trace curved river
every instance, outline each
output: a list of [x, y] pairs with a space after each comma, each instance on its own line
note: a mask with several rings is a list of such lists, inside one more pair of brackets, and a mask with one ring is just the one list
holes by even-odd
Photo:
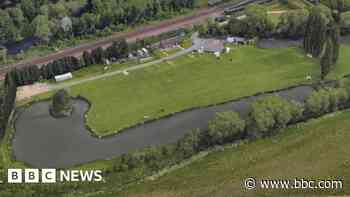
[[[42, 102], [34, 104], [20, 112], [15, 124], [16, 130], [13, 140], [13, 149], [16, 159], [23, 161], [34, 167], [43, 168], [53, 167], [58, 168], [68, 167], [96, 160], [107, 159], [126, 153], [149, 146], [167, 144], [175, 142], [192, 129], [198, 128], [203, 129], [207, 129], [208, 122], [213, 119], [215, 113], [225, 111], [234, 110], [240, 113], [242, 117], [246, 117], [250, 110], [249, 103], [257, 98], [272, 94], [264, 94], [266, 95], [254, 96], [214, 106], [181, 112], [169, 117], [147, 123], [133, 128], [127, 129], [120, 133], [114, 136], [100, 139], [92, 136], [90, 132], [85, 126], [84, 115], [89, 110], [89, 106], [84, 100], [75, 100], [74, 105], [74, 111], [71, 117], [60, 119], [54, 119], [49, 114], [49, 108], [50, 102]], [[313, 88], [310, 86], [300, 86], [288, 90], [284, 90], [274, 93], [290, 100], [290, 99], [301, 102], [312, 92]]]

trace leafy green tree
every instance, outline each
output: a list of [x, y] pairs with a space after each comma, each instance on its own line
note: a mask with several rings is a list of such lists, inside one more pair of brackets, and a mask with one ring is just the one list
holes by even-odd
[[281, 14], [279, 22], [277, 26], [277, 33], [281, 34], [283, 37], [290, 38], [297, 38], [305, 36], [306, 26], [309, 14], [308, 10], [304, 9], [301, 10], [291, 11]]
[[89, 52], [85, 51], [83, 53], [83, 57], [82, 55], [84, 64], [86, 66], [92, 65], [94, 62], [93, 58], [90, 54]]
[[52, 18], [58, 19], [62, 19], [64, 17], [68, 16], [68, 11], [67, 9], [62, 2], [59, 2], [55, 4], [50, 4], [48, 8], [49, 17]]
[[233, 36], [245, 36], [247, 31], [248, 31], [248, 25], [245, 21], [237, 19], [238, 18], [234, 18], [236, 17], [230, 19], [226, 27], [226, 32]]
[[52, 99], [51, 114], [55, 117], [61, 117], [68, 116], [71, 114], [72, 108], [73, 108], [71, 99], [67, 90], [62, 89], [55, 93]]
[[40, 3], [39, 1], [27, 0], [22, 0], [21, 3], [21, 8], [23, 12], [25, 17], [30, 21], [32, 21], [40, 12]]
[[338, 24], [332, 23], [328, 31], [328, 36], [329, 38], [332, 43], [333, 50], [332, 51], [332, 65], [336, 64], [339, 58], [340, 44], [340, 28]]
[[5, 47], [1, 47], [0, 45], [0, 62], [2, 62], [6, 63], [7, 61], [7, 51]]
[[13, 7], [15, 8], [9, 8], [8, 11], [9, 15], [11, 18], [13, 23], [16, 28], [16, 32], [17, 30], [19, 35], [23, 34], [21, 33], [25, 23], [26, 23], [26, 20], [21, 9], [17, 7]]
[[226, 142], [231, 142], [235, 140], [241, 139], [243, 137], [245, 128], [245, 121], [241, 119], [238, 113], [231, 111], [233, 112], [225, 112], [216, 114], [215, 119], [209, 122], [209, 129], [207, 133], [210, 143], [211, 144], [222, 144]]
[[319, 115], [329, 112], [330, 104], [330, 100], [329, 95], [327, 90], [322, 89], [318, 91], [315, 91], [307, 98], [306, 103], [306, 108], [308, 112], [312, 114]]
[[247, 7], [245, 12], [246, 18], [243, 19], [244, 21], [247, 25], [248, 29], [247, 34], [251, 37], [257, 36], [261, 37], [265, 37], [271, 34], [273, 30], [274, 26], [273, 23], [269, 17], [268, 18], [267, 8], [264, 6], [256, 4], [252, 4]]
[[263, 134], [263, 136], [268, 135], [272, 132], [273, 129], [278, 128], [283, 128], [289, 123], [297, 120], [301, 117], [303, 110], [299, 104], [287, 101], [282, 98], [278, 96], [269, 96], [255, 101], [252, 105], [252, 110], [250, 114], [250, 121], [253, 127]]
[[325, 48], [326, 48], [324, 53], [322, 57], [320, 62], [321, 66], [321, 79], [324, 80], [327, 75], [328, 75], [331, 70], [331, 68], [333, 64], [333, 44], [331, 40], [332, 39], [328, 39], [326, 43]]
[[341, 16], [340, 24], [341, 28], [346, 29], [344, 30], [349, 30], [350, 28], [350, 11], [349, 11], [342, 13]]
[[321, 0], [321, 3], [325, 5], [331, 9], [340, 11], [341, 12], [349, 11], [350, 9], [350, 0]]
[[49, 41], [49, 37], [51, 32], [50, 31], [50, 27], [49, 23], [48, 16], [42, 15], [38, 15], [33, 21], [31, 27], [32, 25], [33, 31], [33, 36], [37, 37], [37, 38], [41, 39], [41, 41], [47, 42]]
[[184, 136], [177, 144], [177, 150], [182, 154], [184, 158], [188, 158], [195, 154], [199, 149], [200, 145], [200, 133], [199, 129], [196, 129], [192, 131]]
[[303, 46], [304, 44], [304, 49], [307, 53], [311, 54], [315, 57], [319, 57], [322, 53], [325, 44], [327, 40], [327, 33], [329, 25], [334, 21], [330, 9], [322, 5], [318, 5], [320, 6], [314, 6], [312, 9], [307, 23], [305, 36]]
[[96, 31], [97, 25], [99, 21], [99, 17], [91, 13], [86, 13], [82, 15], [75, 24], [75, 32], [77, 32], [82, 35], [87, 34], [95, 33]]
[[331, 88], [327, 89], [329, 94], [330, 104], [330, 110], [332, 111], [336, 111], [340, 108], [344, 106], [345, 102], [346, 104], [349, 99], [349, 96], [347, 90], [344, 88]]
[[0, 44], [10, 43], [15, 41], [19, 40], [20, 36], [20, 32], [16, 27], [11, 18], [8, 12], [0, 9]]
[[95, 64], [102, 64], [104, 63], [105, 53], [104, 55], [104, 50], [100, 47], [97, 48], [91, 51], [91, 56], [93, 57], [94, 63]]

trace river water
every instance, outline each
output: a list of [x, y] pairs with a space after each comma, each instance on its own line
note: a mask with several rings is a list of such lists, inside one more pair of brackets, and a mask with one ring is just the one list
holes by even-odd
[[[97, 160], [107, 159], [142, 148], [153, 145], [159, 145], [173, 143], [177, 141], [192, 129], [199, 128], [203, 130], [207, 129], [208, 122], [214, 118], [215, 113], [225, 111], [234, 110], [240, 113], [242, 117], [246, 117], [250, 111], [250, 107], [249, 103], [258, 98], [269, 94], [249, 97], [219, 105], [209, 107], [190, 110], [174, 114], [174, 115], [131, 128], [127, 129], [116, 135], [109, 137], [100, 139], [92, 136], [90, 131], [85, 127], [84, 115], [89, 110], [89, 104], [83, 100], [77, 99], [74, 102], [74, 110], [72, 116], [60, 119], [56, 119], [50, 116], [49, 111], [50, 101], [36, 103], [21, 111], [15, 123], [16, 130], [13, 140], [13, 151], [16, 159], [23, 161], [32, 166], [42, 168], [53, 167], [57, 168], [68, 167]], [[312, 92], [313, 88], [309, 86], [300, 86], [295, 88], [284, 90], [274, 93], [290, 100], [301, 102]]]

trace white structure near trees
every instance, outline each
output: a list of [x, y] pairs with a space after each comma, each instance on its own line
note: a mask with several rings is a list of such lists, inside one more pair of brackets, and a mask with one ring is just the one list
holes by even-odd
[[61, 74], [63, 75], [58, 75], [54, 77], [56, 82], [60, 82], [68, 80], [73, 78], [73, 77], [72, 73], [68, 72], [70, 73]]

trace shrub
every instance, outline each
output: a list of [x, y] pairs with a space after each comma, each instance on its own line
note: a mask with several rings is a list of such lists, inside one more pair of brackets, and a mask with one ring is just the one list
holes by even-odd
[[294, 102], [289, 102], [278, 96], [270, 96], [258, 100], [252, 104], [252, 111], [250, 114], [250, 118], [251, 126], [255, 129], [260, 132], [264, 135], [268, 135], [273, 129], [278, 128], [283, 128], [289, 123], [297, 120], [302, 116], [303, 109], [300, 105]]
[[178, 141], [176, 149], [182, 154], [183, 158], [188, 158], [195, 154], [195, 153], [199, 151], [200, 145], [200, 130], [198, 129], [196, 129], [185, 135], [182, 139]]
[[53, 96], [52, 101], [52, 105], [50, 110], [51, 114], [55, 117], [61, 117], [68, 116], [71, 114], [72, 110], [72, 104], [71, 99], [67, 91], [65, 90], [60, 90]]
[[328, 89], [328, 91], [330, 95], [329, 97], [330, 101], [330, 110], [333, 111], [337, 111], [338, 109], [343, 107], [347, 102], [349, 98], [349, 96], [347, 90], [343, 88], [330, 88], [332, 89]]
[[320, 115], [325, 113], [328, 112], [330, 105], [330, 100], [328, 92], [324, 89], [322, 89], [318, 91], [315, 91], [307, 98], [306, 103], [306, 107], [307, 111], [315, 115]]
[[206, 136], [207, 136], [209, 144], [222, 144], [226, 142], [231, 142], [235, 140], [241, 139], [243, 136], [245, 128], [245, 121], [241, 119], [238, 113], [231, 111], [229, 112], [217, 113], [215, 119], [209, 122], [209, 129]]
[[342, 107], [346, 104], [349, 99], [349, 95], [346, 89], [344, 88], [325, 88], [327, 89], [323, 89], [316, 91], [315, 91], [310, 95], [306, 101], [306, 107], [308, 112], [314, 115], [321, 115], [325, 113], [335, 111]]

